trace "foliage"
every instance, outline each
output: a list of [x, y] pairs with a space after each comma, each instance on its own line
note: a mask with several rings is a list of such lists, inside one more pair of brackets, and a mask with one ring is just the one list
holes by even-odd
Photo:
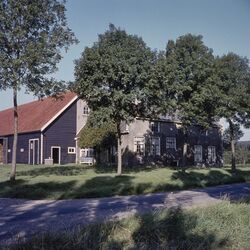
[[[236, 164], [249, 164], [250, 162], [250, 149], [249, 149], [245, 146], [240, 145], [236, 144], [236, 152], [235, 154]], [[226, 150], [223, 152], [224, 164], [230, 164], [231, 162], [231, 151], [227, 150]]]
[[52, 78], [47, 77], [57, 70], [56, 65], [62, 59], [61, 52], [62, 48], [68, 49], [71, 44], [76, 42], [76, 38], [67, 25], [65, 13], [66, 10], [63, 2], [56, 0], [47, 0], [43, 1], [37, 0], [30, 1], [26, 0], [2, 0], [0, 4], [0, 89], [14, 88], [18, 89], [23, 86], [26, 91], [41, 97], [55, 93], [64, 89], [62, 82], [59, 82]]
[[217, 121], [216, 111], [217, 95], [217, 90], [214, 57], [211, 50], [202, 42], [202, 36], [198, 35], [187, 34], [179, 37], [176, 41], [169, 40], [166, 49], [165, 59], [161, 56], [156, 66], [156, 74], [152, 74], [156, 78], [162, 93], [159, 105], [161, 114], [169, 113], [169, 106], [174, 118], [182, 122], [183, 137], [184, 141], [183, 150], [182, 163], [181, 161], [183, 171], [185, 171], [188, 145], [187, 146], [188, 130], [189, 125], [198, 125], [202, 128], [207, 129]]
[[239, 130], [240, 125], [246, 128], [250, 126], [250, 70], [249, 63], [248, 59], [239, 56], [233, 53], [228, 54], [217, 58], [216, 61], [217, 72], [219, 80], [218, 82], [220, 98], [218, 102], [218, 108], [217, 108], [219, 116], [226, 119], [229, 124], [229, 135], [231, 146], [232, 156], [232, 160], [231, 164], [234, 171], [236, 167], [235, 160], [235, 139], [238, 138], [234, 135], [235, 131]]
[[99, 35], [98, 41], [91, 47], [86, 47], [80, 59], [76, 61], [75, 72], [75, 76], [76, 84], [75, 89], [80, 97], [86, 100], [91, 110], [96, 111], [103, 110], [102, 114], [115, 124], [117, 129], [118, 151], [118, 174], [121, 174], [122, 157], [121, 156], [121, 131], [120, 126], [123, 121], [129, 122], [138, 116], [139, 110], [144, 111], [140, 107], [145, 97], [144, 89], [150, 77], [152, 66], [155, 60], [155, 54], [146, 45], [142, 39], [134, 35], [128, 35], [125, 31], [115, 27], [114, 25], [110, 24], [109, 29], [103, 34]]
[[230, 129], [228, 128], [225, 129], [223, 135], [223, 140], [224, 148], [229, 148], [230, 146], [231, 141], [231, 137], [232, 135], [232, 139], [236, 142], [238, 142], [239, 141], [241, 137], [243, 137], [244, 134], [241, 129], [239, 124], [235, 124], [233, 127], [233, 135], [230, 134]]
[[114, 123], [108, 121], [102, 122], [100, 125], [97, 120], [98, 116], [95, 116], [95, 112], [91, 112], [86, 124], [82, 130], [80, 134], [79, 145], [82, 148], [104, 148], [109, 147], [115, 145], [116, 137], [116, 127]]
[[175, 108], [177, 112], [179, 121], [180, 119], [185, 127], [193, 124], [197, 124], [207, 128], [216, 120], [215, 112], [216, 98], [215, 94], [217, 89], [216, 84], [216, 78], [214, 64], [214, 57], [212, 53], [212, 50], [205, 46], [202, 40], [202, 36], [199, 36], [188, 34], [178, 38], [175, 42], [171, 40], [168, 42], [166, 50], [165, 74], [163, 86], [165, 91], [170, 91], [175, 102]]
[[70, 249], [74, 250], [83, 249], [176, 249], [195, 249], [199, 250], [220, 249], [248, 249], [250, 244], [250, 204], [243, 201], [240, 203], [231, 203], [228, 201], [223, 201], [222, 203], [205, 207], [186, 210], [182, 208], [157, 210], [152, 213], [141, 215], [138, 214], [122, 220], [110, 221], [84, 226], [74, 231], [68, 230], [58, 233], [47, 233], [34, 236], [25, 243], [21, 242], [13, 246], [7, 247], [11, 250], [26, 249]]

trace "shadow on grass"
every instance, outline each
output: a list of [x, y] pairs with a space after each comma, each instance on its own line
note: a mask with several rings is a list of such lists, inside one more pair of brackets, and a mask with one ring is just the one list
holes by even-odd
[[230, 173], [225, 173], [219, 170], [216, 170], [212, 169], [214, 170], [210, 170], [206, 173], [203, 173], [194, 171], [186, 172], [178, 171], [173, 173], [171, 178], [173, 179], [171, 180], [181, 180], [183, 184], [183, 188], [187, 188], [204, 187], [218, 185], [234, 183], [241, 182], [245, 182], [246, 180], [243, 173], [237, 175], [233, 175]]
[[197, 216], [193, 213], [186, 211], [184, 211], [180, 208], [167, 210], [163, 212], [139, 216], [140, 225], [138, 229], [133, 233], [133, 238], [135, 242], [138, 249], [214, 249], [218, 247], [222, 247], [227, 243], [226, 239], [218, 239], [214, 233], [209, 232], [205, 229], [198, 234], [192, 231], [197, 227]]
[[[123, 167], [123, 172], [124, 174], [137, 173], [142, 171], [144, 172], [148, 172], [161, 168], [170, 168], [166, 166], [155, 166], [151, 165], [145, 166], [143, 165], [141, 166]], [[94, 168], [95, 173], [99, 174], [104, 173], [116, 173], [117, 171], [117, 167], [115, 166], [111, 166], [95, 165]]]
[[191, 249], [217, 249], [222, 248], [230, 243], [227, 239], [217, 235], [206, 227], [201, 230], [196, 229], [202, 226], [197, 224], [197, 216], [193, 213], [178, 208], [171, 210], [144, 215], [138, 215], [126, 220], [114, 221], [86, 226], [77, 230], [73, 230], [73, 233], [63, 232], [51, 234], [39, 235], [24, 243], [20, 243], [12, 247], [11, 250], [24, 249], [105, 249]]
[[0, 185], [0, 197], [13, 198], [38, 199], [44, 199], [48, 198], [57, 199], [62, 193], [69, 192], [69, 190], [73, 190], [75, 185], [76, 181], [71, 181], [60, 183], [52, 181], [46, 182], [41, 182], [33, 184], [29, 184], [27, 181], [23, 180], [16, 180], [14, 184], [9, 181], [1, 182]]
[[51, 166], [49, 167], [40, 167], [38, 168], [34, 167], [34, 169], [25, 171], [18, 171], [16, 175], [19, 176], [30, 176], [34, 177], [39, 176], [48, 176], [52, 175], [63, 176], [73, 176], [85, 174], [87, 171], [87, 170], [91, 168], [90, 166]]
[[[88, 179], [81, 185], [78, 184], [79, 180], [74, 180], [59, 182], [55, 177], [55, 181], [46, 181], [46, 178], [41, 179], [41, 181], [33, 184], [27, 180], [17, 179], [13, 185], [8, 181], [0, 182], [0, 196], [3, 197], [17, 198], [38, 199], [61, 199], [84, 198], [90, 198], [107, 197], [119, 195], [132, 195], [171, 191], [195, 188], [201, 188], [218, 185], [250, 181], [250, 170], [239, 170], [233, 175], [229, 169], [222, 170], [218, 169], [211, 169], [208, 171], [202, 172], [191, 170], [185, 172], [179, 171], [174, 171], [171, 177], [171, 181], [161, 182], [162, 183], [152, 182], [143, 182], [143, 180], [138, 183], [132, 174], [120, 176], [108, 175], [95, 175], [91, 173], [94, 177]], [[18, 174], [24, 176], [31, 176], [56, 174], [61, 175], [73, 175], [84, 174], [88, 169], [93, 167], [66, 166], [50, 167], [36, 169], [28, 171], [22, 171]], [[127, 170], [124, 172], [132, 173], [133, 169]], [[155, 170], [155, 168], [149, 168], [148, 171]], [[98, 167], [97, 169], [92, 171], [98, 171]], [[110, 169], [108, 170], [110, 174]]]
[[134, 192], [134, 186], [132, 182], [134, 178], [133, 176], [123, 175], [121, 176], [100, 176], [94, 177], [88, 180], [82, 185], [81, 186], [74, 189], [70, 192], [65, 192], [65, 193], [61, 195], [60, 199], [73, 198], [87, 198], [106, 197], [118, 195], [131, 194], [135, 193]]

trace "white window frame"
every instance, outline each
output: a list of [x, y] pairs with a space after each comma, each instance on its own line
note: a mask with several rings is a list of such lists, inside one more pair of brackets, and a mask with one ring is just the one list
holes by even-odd
[[[142, 156], [146, 155], [145, 154], [145, 138], [143, 137], [134, 137], [134, 152], [139, 155]], [[140, 150], [139, 152], [138, 150], [138, 145]]]
[[203, 150], [202, 145], [194, 145], [194, 162], [195, 162], [199, 163], [203, 161]]
[[[28, 160], [28, 164], [30, 164], [35, 165], [34, 161], [35, 157], [34, 145], [34, 141], [38, 141], [38, 153], [37, 151], [38, 156], [37, 154], [38, 163], [40, 163], [40, 153], [39, 153], [40, 151], [39, 138], [35, 138], [33, 139], [29, 139], [29, 151], [28, 155], [29, 159]], [[31, 144], [33, 148], [32, 147], [33, 151], [33, 163], [31, 163], [31, 154], [30, 156]], [[31, 143], [32, 141], [32, 145]]]
[[217, 162], [216, 161], [216, 157], [217, 159], [216, 154], [216, 146], [208, 146], [208, 152], [207, 156], [208, 162], [213, 163]]
[[[151, 137], [150, 140], [150, 155], [155, 156], [160, 156], [161, 154], [161, 142], [160, 137]], [[156, 148], [155, 147], [155, 145], [158, 145], [152, 142], [157, 140], [159, 144], [158, 146], [160, 147]], [[155, 149], [155, 153], [154, 154], [154, 149]]]
[[150, 130], [154, 133], [160, 133], [160, 122], [156, 121], [152, 121], [154, 122], [150, 122]]
[[83, 115], [88, 116], [89, 114], [89, 108], [86, 104], [83, 108]]
[[76, 148], [74, 147], [68, 147], [68, 154], [76, 154]]
[[176, 137], [166, 137], [166, 149], [175, 149], [176, 151]]
[[94, 149], [92, 148], [84, 148], [80, 150], [81, 152], [80, 153], [80, 157], [88, 158], [89, 157], [94, 157]]

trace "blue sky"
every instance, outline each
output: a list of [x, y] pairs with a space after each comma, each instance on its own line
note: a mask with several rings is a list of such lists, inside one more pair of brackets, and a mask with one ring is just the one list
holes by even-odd
[[[91, 46], [97, 39], [97, 34], [103, 33], [108, 27], [110, 22], [124, 29], [129, 33], [141, 36], [149, 47], [157, 50], [165, 48], [168, 39], [175, 39], [179, 36], [188, 33], [201, 34], [206, 45], [214, 50], [214, 54], [219, 55], [232, 51], [242, 56], [246, 56], [250, 59], [250, 0], [68, 0], [66, 5], [67, 9], [67, 16], [69, 25], [79, 39], [80, 43], [71, 47], [58, 66], [58, 71], [55, 76], [59, 79], [70, 80], [74, 80], [74, 60], [80, 57], [81, 53], [86, 46]], [[0, 92], [0, 110], [7, 108], [12, 106], [11, 91]], [[32, 94], [26, 95], [23, 90], [19, 94], [19, 105], [34, 99]], [[245, 131], [245, 136], [241, 139], [246, 140], [250, 140], [250, 130]]]

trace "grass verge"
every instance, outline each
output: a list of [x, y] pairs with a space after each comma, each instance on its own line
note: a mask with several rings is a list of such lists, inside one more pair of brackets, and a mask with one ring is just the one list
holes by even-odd
[[49, 234], [37, 236], [26, 242], [20, 242], [13, 246], [4, 249], [7, 250], [50, 249], [56, 250], [59, 249], [73, 249], [71, 250], [85, 249], [175, 249], [249, 249], [250, 243], [250, 202], [232, 203], [225, 201], [219, 204], [204, 208], [200, 208], [185, 210], [178, 209], [172, 210], [163, 210], [154, 212], [154, 213], [141, 216], [137, 215], [127, 219], [99, 224], [91, 225], [78, 229], [73, 232], [66, 232], [55, 234]]
[[250, 166], [238, 169], [234, 176], [229, 168], [191, 169], [187, 170], [186, 173], [176, 170], [168, 168], [157, 168], [129, 169], [125, 170], [123, 176], [116, 176], [115, 169], [90, 167], [82, 166], [53, 166], [49, 167], [43, 166], [36, 166], [18, 165], [16, 182], [13, 184], [9, 182], [10, 166], [0, 166], [0, 197], [22, 198], [33, 199], [67, 199], [101, 197], [105, 197], [119, 195], [128, 195], [180, 190], [192, 188], [200, 188], [217, 185], [250, 181]]

